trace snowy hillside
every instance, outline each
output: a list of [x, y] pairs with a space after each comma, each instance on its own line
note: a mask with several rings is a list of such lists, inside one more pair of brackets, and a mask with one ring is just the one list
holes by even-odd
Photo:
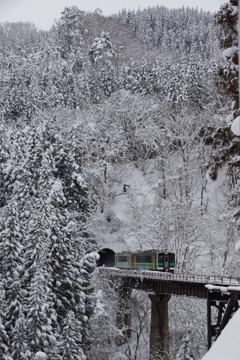
[[[227, 267], [233, 259], [238, 263], [238, 256], [234, 249], [234, 237], [231, 250], [225, 242], [226, 231], [221, 205], [224, 201], [225, 179], [226, 172], [223, 170], [216, 181], [212, 181], [206, 174], [205, 178], [201, 178], [201, 171], [197, 176], [198, 170], [192, 167], [192, 186], [191, 190], [195, 200], [190, 201], [188, 210], [184, 209], [175, 192], [177, 182], [182, 179], [175, 172], [175, 164], [171, 170], [169, 166], [167, 184], [168, 194], [167, 199], [162, 196], [163, 182], [162, 173], [157, 159], [145, 161], [138, 161], [125, 165], [113, 166], [109, 164], [107, 172], [108, 176], [104, 185], [105, 189], [105, 194], [102, 200], [102, 204], [95, 215], [93, 224], [95, 235], [98, 240], [99, 249], [109, 248], [116, 252], [131, 250], [162, 249], [176, 252], [179, 268], [185, 271], [191, 266], [191, 272], [202, 273], [223, 273], [222, 263]], [[214, 241], [222, 245], [226, 258], [219, 262], [219, 254], [216, 259], [216, 254], [221, 252], [214, 248]], [[203, 200], [201, 194], [203, 183], [204, 187]], [[191, 255], [186, 264], [186, 258]]]
[[[148, 358], [150, 301], [146, 292], [131, 291], [119, 312], [119, 293], [109, 279], [97, 277], [96, 264], [99, 249], [108, 248], [114, 251], [149, 249], [168, 249], [176, 254], [176, 270], [186, 273], [239, 275], [240, 256], [235, 250], [239, 248], [240, 210], [239, 138], [231, 130], [231, 125], [239, 113], [238, 75], [237, 0], [231, 0], [222, 7], [216, 17], [209, 13], [190, 8], [170, 9], [158, 6], [140, 11], [122, 11], [111, 17], [104, 17], [99, 10], [91, 14], [82, 12], [77, 6], [65, 7], [50, 31], [40, 31], [31, 23], [0, 23], [0, 298], [0, 359], [9, 360], [57, 359], [62, 360], [104, 360], [109, 359], [140, 360]], [[172, 360], [183, 360], [185, 355], [199, 360], [206, 351], [206, 328], [205, 305], [201, 300], [172, 296], [169, 303]], [[122, 327], [119, 319], [131, 314], [131, 329]], [[220, 47], [225, 48], [224, 57], [220, 56]]]
[[103, 232], [98, 232], [99, 242], [102, 247], [110, 247], [115, 251], [119, 251], [139, 249], [146, 249], [154, 246], [151, 242], [151, 238], [147, 238], [147, 234], [145, 230], [145, 224], [147, 213], [151, 211], [159, 200], [157, 193], [159, 174], [155, 166], [155, 161], [143, 162], [139, 161], [128, 165], [124, 165], [116, 167], [112, 166], [108, 167], [108, 179], [107, 181], [109, 194], [109, 198], [104, 200], [107, 201], [106, 208], [103, 213], [99, 215], [99, 224]]

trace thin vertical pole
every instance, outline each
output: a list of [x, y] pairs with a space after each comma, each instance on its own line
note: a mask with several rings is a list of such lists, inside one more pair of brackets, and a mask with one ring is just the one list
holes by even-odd
[[210, 291], [207, 291], [207, 332], [208, 346], [208, 350], [209, 350], [212, 344], [212, 332], [211, 315], [211, 306]]

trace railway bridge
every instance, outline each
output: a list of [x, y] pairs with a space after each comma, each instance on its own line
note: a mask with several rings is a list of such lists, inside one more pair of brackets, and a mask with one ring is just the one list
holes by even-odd
[[[188, 296], [199, 298], [206, 299], [207, 311], [207, 328], [208, 348], [210, 348], [213, 340], [218, 337], [232, 315], [239, 308], [240, 292], [240, 277], [216, 276], [174, 273], [151, 271], [125, 270], [114, 268], [100, 267], [99, 271], [114, 280], [115, 279], [121, 280], [122, 289], [137, 289], [149, 292], [149, 297], [151, 301], [151, 323], [150, 346], [150, 360], [169, 360], [169, 336], [168, 313], [168, 302], [171, 295]], [[213, 307], [217, 313], [217, 317], [213, 315]]]

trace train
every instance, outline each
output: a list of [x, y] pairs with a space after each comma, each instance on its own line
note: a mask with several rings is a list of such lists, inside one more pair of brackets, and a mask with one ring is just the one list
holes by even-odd
[[165, 272], [174, 272], [175, 264], [175, 254], [171, 252], [166, 251], [162, 252], [158, 250], [147, 250], [149, 251], [129, 252], [115, 253], [115, 268], [125, 269], [148, 270], [160, 271]]

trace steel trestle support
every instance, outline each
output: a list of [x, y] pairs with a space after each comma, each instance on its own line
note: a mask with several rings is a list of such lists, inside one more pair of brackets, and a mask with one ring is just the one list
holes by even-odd
[[218, 290], [214, 290], [212, 291], [208, 291], [207, 302], [207, 314], [208, 336], [208, 349], [210, 349], [212, 342], [216, 340], [219, 336], [226, 325], [231, 318], [234, 312], [236, 312], [239, 307], [240, 294], [240, 290], [238, 291], [226, 292], [222, 292]]

